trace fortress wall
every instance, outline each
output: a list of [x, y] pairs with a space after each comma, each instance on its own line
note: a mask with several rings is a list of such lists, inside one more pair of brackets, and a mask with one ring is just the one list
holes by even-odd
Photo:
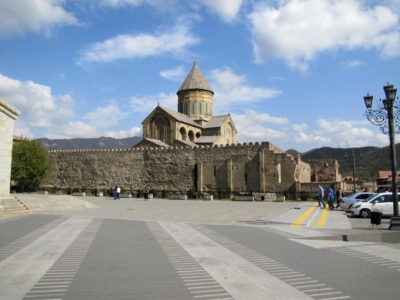
[[[134, 190], [153, 189], [175, 191], [186, 191], [192, 189], [244, 191], [260, 192], [269, 191], [282, 191], [293, 185], [296, 180], [297, 165], [294, 158], [283, 152], [276, 153], [270, 143], [245, 143], [240, 144], [221, 146], [201, 146], [193, 148], [185, 147], [151, 148], [152, 147], [121, 149], [99, 150], [63, 150], [49, 151], [49, 157], [52, 163], [52, 169], [46, 176], [42, 184], [49, 186], [59, 186], [61, 181], [62, 187], [87, 187], [93, 189], [113, 188], [118, 183], [123, 189]], [[278, 163], [281, 167], [279, 175], [276, 167]], [[281, 182], [276, 178], [281, 175]]]

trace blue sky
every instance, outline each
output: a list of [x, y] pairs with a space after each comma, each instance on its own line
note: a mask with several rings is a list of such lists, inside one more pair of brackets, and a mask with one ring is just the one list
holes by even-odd
[[157, 104], [177, 110], [177, 91], [196, 59], [200, 68], [215, 91], [214, 110], [215, 115], [231, 113], [239, 133], [239, 142], [269, 141], [284, 149], [294, 148], [302, 152], [324, 146], [336, 147], [387, 146], [388, 138], [366, 120], [363, 96], [369, 91], [377, 100], [384, 97], [382, 86], [389, 82], [400, 88], [400, 0], [194, 0], [190, 1], [178, 0], [0, 0], [0, 96], [22, 112], [15, 124], [15, 134], [33, 138], [65, 138], [109, 136], [118, 138], [142, 135], [141, 123]]

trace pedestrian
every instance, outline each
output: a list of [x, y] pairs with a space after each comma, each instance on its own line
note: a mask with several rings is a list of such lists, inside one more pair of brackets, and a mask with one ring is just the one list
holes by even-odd
[[148, 196], [149, 192], [148, 189], [145, 189], [144, 192], [144, 200], [148, 200]]
[[116, 185], [113, 192], [114, 200], [120, 199], [120, 195], [121, 189]]
[[342, 192], [340, 186], [336, 192], [336, 199], [337, 203], [336, 208], [339, 208], [340, 207], [340, 203], [342, 200]]
[[119, 185], [116, 190], [117, 194], [117, 199], [120, 200], [121, 187], [120, 189]]
[[318, 187], [317, 194], [317, 198], [319, 206], [321, 209], [325, 208], [324, 197], [324, 190], [322, 186], [320, 184]]
[[335, 193], [333, 187], [334, 186], [330, 186], [329, 190], [328, 191], [328, 199], [329, 209], [333, 210], [334, 208]]

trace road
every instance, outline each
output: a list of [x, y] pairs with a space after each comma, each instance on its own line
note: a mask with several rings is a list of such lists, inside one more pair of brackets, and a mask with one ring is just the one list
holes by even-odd
[[[393, 235], [384, 242], [370, 236], [383, 236], [385, 230], [353, 229], [346, 216], [341, 211], [325, 211], [313, 207], [313, 203], [270, 204], [250, 203], [236, 203], [172, 202], [156, 200], [147, 202], [127, 199], [116, 202], [106, 200], [93, 200], [98, 208], [56, 211], [43, 211], [32, 214], [0, 218], [0, 299], [221, 299], [398, 299], [400, 272], [400, 250], [399, 235]], [[245, 220], [240, 212], [241, 207], [254, 205], [262, 205], [269, 218], [260, 219], [256, 212]], [[221, 218], [223, 224], [217, 224], [214, 214], [218, 206], [223, 206], [226, 212]], [[136, 220], [137, 215], [126, 216], [127, 207], [133, 207], [133, 211], [148, 220]], [[186, 205], [190, 213], [185, 216], [185, 221], [179, 221], [183, 216], [180, 209]], [[153, 216], [144, 209], [145, 205], [152, 206]], [[214, 222], [207, 222], [207, 209]], [[343, 233], [349, 237], [347, 242], [342, 240]], [[191, 213], [196, 222], [189, 222]], [[166, 205], [172, 210], [166, 211]]]

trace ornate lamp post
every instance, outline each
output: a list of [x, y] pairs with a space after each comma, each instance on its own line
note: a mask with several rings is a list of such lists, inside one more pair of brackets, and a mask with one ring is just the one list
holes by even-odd
[[396, 227], [400, 226], [400, 221], [398, 208], [397, 175], [396, 148], [395, 150], [395, 134], [400, 132], [400, 104], [398, 100], [396, 100], [396, 95], [397, 89], [393, 85], [387, 84], [384, 88], [386, 99], [380, 101], [376, 109], [372, 109], [373, 100], [373, 96], [367, 94], [364, 99], [367, 110], [366, 111], [366, 115], [370, 123], [381, 127], [380, 128], [383, 134], [389, 134], [392, 178], [392, 188], [393, 208], [394, 216], [391, 220], [390, 228]]

